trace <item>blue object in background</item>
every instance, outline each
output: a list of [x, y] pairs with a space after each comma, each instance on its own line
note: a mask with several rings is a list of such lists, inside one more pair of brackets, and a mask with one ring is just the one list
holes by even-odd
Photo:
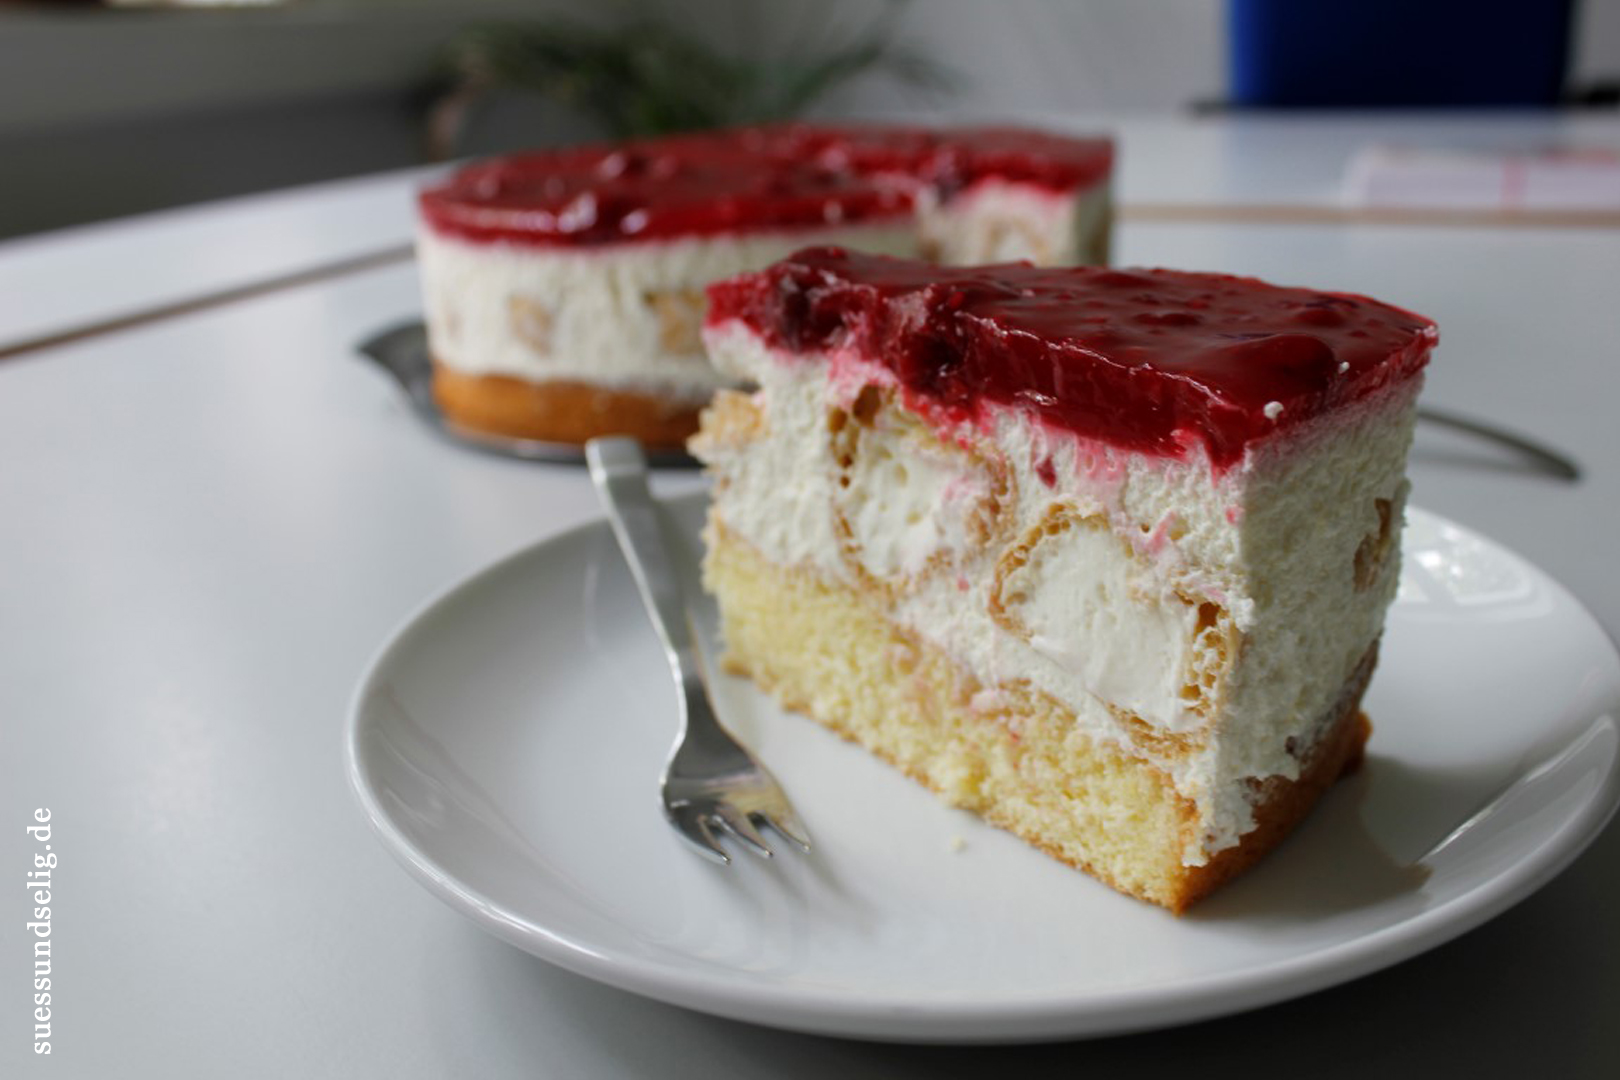
[[1228, 0], [1231, 100], [1236, 107], [1550, 107], [1558, 103], [1563, 87], [1569, 50], [1571, 0]]

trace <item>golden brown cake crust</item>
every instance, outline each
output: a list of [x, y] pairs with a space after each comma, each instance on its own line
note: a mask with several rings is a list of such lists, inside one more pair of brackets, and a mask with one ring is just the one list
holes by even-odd
[[630, 434], [654, 450], [681, 451], [688, 436], [697, 430], [702, 403], [668, 399], [651, 393], [602, 387], [575, 380], [530, 381], [503, 375], [464, 375], [434, 364], [433, 395], [443, 415], [452, 423], [480, 432], [536, 440], [579, 445], [596, 436]]

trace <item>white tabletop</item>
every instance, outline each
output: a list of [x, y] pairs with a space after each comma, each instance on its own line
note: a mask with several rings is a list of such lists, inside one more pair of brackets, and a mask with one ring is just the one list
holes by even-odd
[[1121, 188], [1126, 204], [1142, 213], [1274, 207], [1286, 210], [1334, 209], [1344, 207], [1346, 174], [1357, 153], [1373, 147], [1480, 154], [1526, 154], [1595, 149], [1620, 150], [1620, 122], [1611, 114], [1428, 114], [1400, 115], [1265, 112], [1212, 116], [1130, 117], [1117, 123], [1121, 138]]
[[[975, 1076], [1005, 1071], [1251, 1075], [1256, 1062], [1310, 1062], [1313, 1075], [1440, 1074], [1611, 1076], [1620, 1064], [1620, 942], [1610, 908], [1620, 879], [1620, 830], [1611, 828], [1570, 870], [1520, 906], [1459, 940], [1385, 972], [1291, 1003], [1186, 1029], [1063, 1045], [969, 1050], [863, 1044], [774, 1032], [653, 1003], [556, 970], [485, 935], [415, 885], [375, 842], [345, 786], [339, 749], [344, 714], [363, 667], [390, 631], [428, 596], [504, 554], [597, 515], [579, 470], [506, 461], [453, 448], [424, 431], [383, 377], [353, 354], [356, 340], [418, 312], [414, 266], [403, 261], [310, 280], [0, 360], [0, 819], [0, 863], [19, 884], [34, 844], [22, 831], [36, 807], [51, 808], [55, 851], [53, 1053], [49, 1067], [32, 1068], [22, 889], [0, 920], [8, 1033], [0, 1041], [0, 1075], [84, 1077]], [[1614, 634], [1620, 627], [1620, 589], [1610, 552], [1620, 527], [1620, 426], [1614, 423], [1620, 231], [1126, 221], [1117, 237], [1120, 261], [1222, 269], [1372, 294], [1433, 315], [1443, 327], [1426, 401], [1505, 422], [1564, 448], [1587, 468], [1575, 485], [1525, 471], [1488, 448], [1424, 431], [1413, 456], [1414, 500], [1511, 546], [1562, 580]], [[118, 226], [1, 250], [8, 273], [80, 279], [131, 233]], [[369, 188], [360, 183], [205, 211], [238, 236], [264, 235], [266, 205], [304, 221], [340, 221]], [[191, 244], [191, 217], [128, 226], [154, 247]], [[269, 277], [332, 254], [288, 242]], [[395, 242], [395, 210], [378, 210], [372, 240]], [[691, 473], [661, 473], [665, 493], [698, 486]]]
[[273, 283], [406, 258], [415, 225], [410, 194], [434, 169], [413, 169], [188, 207], [0, 242], [0, 356], [10, 347], [37, 345], [55, 336], [171, 313], [174, 309], [231, 298]]

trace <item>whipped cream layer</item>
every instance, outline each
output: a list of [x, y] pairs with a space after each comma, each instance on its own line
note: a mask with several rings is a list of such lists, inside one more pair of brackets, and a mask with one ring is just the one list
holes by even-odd
[[911, 219], [812, 231], [676, 239], [586, 248], [564, 248], [465, 240], [424, 225], [417, 246], [430, 347], [436, 363], [465, 375], [501, 375], [537, 382], [566, 379], [702, 402], [726, 381], [709, 365], [699, 335], [704, 315], [703, 286], [716, 279], [764, 266], [794, 251], [811, 235], [876, 252], [915, 255], [917, 240]]
[[1218, 467], [1198, 449], [1179, 457], [1127, 450], [1042, 421], [1027, 409], [988, 404], [968, 422], [908, 412], [894, 372], [851, 347], [788, 354], [736, 319], [712, 323], [705, 332], [710, 354], [723, 375], [759, 386], [751, 396], [729, 395], [717, 406], [750, 416], [731, 440], [711, 432], [693, 445], [715, 474], [713, 520], [773, 561], [885, 596], [894, 621], [953, 656], [992, 696], [1001, 685], [1031, 687], [1068, 707], [1079, 733], [1152, 762], [1196, 808], [1199, 829], [1185, 841], [1184, 863], [1199, 866], [1252, 828], [1255, 779], [1297, 776], [1340, 697], [1374, 650], [1396, 584], [1405, 459], [1421, 377], [1402, 379], [1249, 447], [1239, 461]]
[[918, 228], [921, 235], [921, 250], [936, 262], [951, 265], [1029, 261], [1038, 265], [1107, 264], [1109, 255], [1111, 224], [1111, 187], [1106, 179], [1082, 189], [1062, 191], [990, 177], [961, 190], [944, 201], [927, 196], [918, 199]]

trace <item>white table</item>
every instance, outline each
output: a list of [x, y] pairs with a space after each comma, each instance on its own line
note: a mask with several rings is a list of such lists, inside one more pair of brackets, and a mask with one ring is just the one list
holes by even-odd
[[408, 259], [413, 232], [412, 190], [438, 170], [424, 167], [148, 214], [103, 224], [67, 229], [0, 243], [0, 357], [10, 351], [31, 350], [80, 334], [110, 330], [242, 298], [257, 292]]
[[[1620, 932], [1611, 910], [1620, 880], [1620, 830], [1612, 828], [1564, 876], [1486, 927], [1393, 969], [1299, 1001], [1182, 1030], [1062, 1045], [979, 1050], [871, 1045], [772, 1032], [651, 1002], [558, 971], [488, 937], [415, 886], [373, 839], [345, 787], [339, 751], [342, 719], [361, 669], [386, 635], [425, 598], [502, 554], [597, 515], [579, 470], [511, 462], [453, 449], [424, 432], [383, 377], [352, 354], [357, 339], [418, 311], [413, 264], [401, 260], [186, 308], [216, 284], [209, 273], [142, 296], [87, 294], [34, 320], [7, 308], [0, 342], [59, 332], [142, 302], [177, 312], [0, 359], [0, 822], [0, 865], [21, 885], [33, 808], [50, 807], [56, 847], [54, 1053], [48, 1069], [31, 1060], [22, 889], [0, 906], [0, 1075], [95, 1077], [795, 1076], [914, 1077], [1037, 1074], [1235, 1075], [1307, 1061], [1314, 1075], [1613, 1075], [1620, 1065]], [[1620, 232], [1126, 221], [1118, 237], [1121, 262], [1222, 268], [1378, 295], [1436, 316], [1444, 334], [1427, 392], [1429, 403], [1506, 420], [1571, 452], [1587, 469], [1574, 486], [1507, 467], [1489, 450], [1424, 433], [1413, 458], [1415, 500], [1514, 547], [1567, 584], [1614, 634], [1620, 627], [1620, 586], [1611, 555], [1620, 522], [1620, 426], [1615, 423]], [[269, 255], [263, 267], [231, 270], [237, 287], [401, 242], [409, 178], [398, 176], [197, 211], [226, 235], [259, 236], [274, 212], [333, 225]], [[1, 280], [85, 281], [94, 261], [203, 243], [184, 214], [0, 248]], [[343, 232], [344, 200], [366, 191], [380, 200], [352, 235]], [[665, 493], [698, 486], [692, 474], [660, 474]]]

